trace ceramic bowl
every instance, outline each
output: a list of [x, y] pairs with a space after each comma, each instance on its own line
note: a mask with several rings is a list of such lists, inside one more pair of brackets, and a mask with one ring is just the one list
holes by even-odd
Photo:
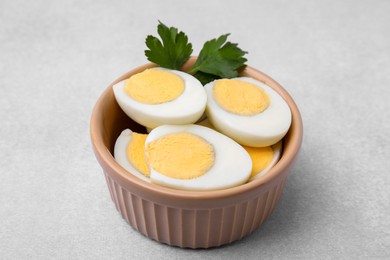
[[[281, 197], [284, 189], [288, 174], [298, 154], [302, 140], [303, 129], [301, 116], [295, 103], [287, 91], [274, 80], [260, 71], [248, 66], [242, 71], [241, 76], [248, 76], [261, 81], [277, 91], [287, 101], [292, 113], [292, 124], [287, 134], [283, 139], [283, 152], [280, 160], [267, 174], [248, 183], [228, 189], [213, 191], [191, 191], [177, 190], [148, 183], [129, 173], [116, 162], [113, 156], [114, 144], [121, 131], [127, 128], [137, 132], [145, 132], [145, 128], [134, 122], [124, 114], [115, 100], [112, 89], [113, 85], [137, 73], [156, 65], [146, 64], [130, 71], [116, 80], [102, 93], [95, 106], [91, 115], [90, 132], [93, 149], [97, 159], [103, 170], [111, 198], [122, 217], [128, 223], [136, 230], [151, 239], [174, 246], [190, 248], [206, 248], [224, 245], [240, 239], [256, 230], [271, 214]], [[194, 56], [181, 69], [185, 71], [194, 63]]]

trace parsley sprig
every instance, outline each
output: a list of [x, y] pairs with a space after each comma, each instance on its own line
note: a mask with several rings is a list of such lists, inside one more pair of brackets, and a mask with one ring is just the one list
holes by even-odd
[[192, 47], [191, 43], [188, 43], [188, 38], [183, 32], [179, 31], [175, 28], [171, 27], [169, 28], [159, 21], [158, 30], [158, 34], [160, 35], [162, 42], [157, 38], [153, 36], [148, 35], [146, 39], [146, 44], [149, 50], [145, 50], [145, 55], [147, 56], [148, 60], [166, 68], [178, 70], [189, 58], [192, 52]]
[[[239, 70], [246, 66], [245, 63], [247, 60], [244, 56], [247, 52], [240, 49], [237, 44], [227, 41], [229, 34], [224, 34], [217, 38], [207, 41], [203, 46], [195, 63], [190, 69], [188, 73], [192, 74], [204, 84], [220, 78], [233, 78], [238, 76]], [[178, 70], [189, 58], [192, 53], [192, 45], [188, 42], [188, 38], [185, 33], [173, 27], [168, 27], [159, 21], [158, 30], [157, 30], [162, 42], [156, 37], [149, 35], [146, 39], [146, 45], [149, 49], [145, 50], [145, 54], [149, 61], [153, 62], [165, 68]]]

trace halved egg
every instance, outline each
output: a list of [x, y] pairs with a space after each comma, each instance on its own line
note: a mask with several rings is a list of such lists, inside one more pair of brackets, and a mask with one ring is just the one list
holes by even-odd
[[285, 100], [272, 88], [261, 82], [252, 78], [244, 77], [238, 77], [240, 78], [216, 80], [206, 85], [205, 87], [208, 98], [206, 112], [208, 118], [218, 131], [230, 137], [240, 144], [255, 147], [261, 147], [273, 145], [282, 139], [289, 129], [291, 122], [291, 112], [289, 107]]
[[128, 79], [120, 82], [113, 86], [114, 95], [121, 109], [131, 118], [135, 121], [144, 126], [151, 129], [164, 124], [178, 124], [176, 125], [190, 124], [196, 122], [203, 114], [206, 106], [207, 96], [202, 84], [196, 78], [191, 75], [181, 71], [158, 68], [151, 68], [132, 76]]
[[148, 134], [141, 134], [133, 132], [129, 129], [124, 129], [121, 133], [117, 139], [114, 148], [114, 157], [117, 162], [120, 165], [130, 173], [150, 183], [150, 171], [145, 159], [145, 141]]
[[243, 146], [250, 156], [252, 160], [252, 169], [251, 174], [250, 181], [260, 177], [264, 175], [273, 167], [274, 167], [279, 160], [281, 156], [282, 150], [282, 141], [279, 142], [271, 146], [261, 147], [255, 147]]
[[252, 164], [250, 156], [243, 147], [228, 137], [218, 132], [203, 126], [195, 125], [163, 125], [152, 130], [146, 139], [145, 143], [146, 159], [150, 168], [150, 177], [152, 182], [163, 186], [186, 190], [217, 190], [236, 186], [245, 183], [249, 178], [251, 174]]
[[[281, 156], [282, 150], [282, 141], [280, 141], [275, 144], [271, 146], [259, 147], [252, 147], [243, 145], [244, 149], [247, 151], [251, 158], [252, 162], [252, 168], [250, 180], [252, 180], [264, 175], [278, 162]], [[215, 130], [215, 128], [207, 118], [197, 123], [199, 125], [207, 127]]]

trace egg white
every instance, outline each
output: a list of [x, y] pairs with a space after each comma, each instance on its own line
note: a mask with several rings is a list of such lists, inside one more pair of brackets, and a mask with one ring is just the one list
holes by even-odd
[[133, 132], [129, 129], [124, 129], [121, 133], [117, 139], [114, 148], [114, 157], [118, 164], [121, 166], [130, 173], [136, 176], [145, 181], [150, 182], [150, 178], [147, 177], [135, 168], [128, 159], [127, 156], [127, 147], [133, 136]]
[[162, 174], [158, 172], [150, 164], [150, 176], [151, 182], [168, 187], [185, 190], [215, 190], [233, 187], [245, 183], [250, 177], [252, 166], [251, 158], [244, 148], [233, 140], [222, 134], [209, 128], [197, 125], [185, 125], [181, 126], [173, 125], [165, 125], [153, 129], [148, 136], [145, 143], [146, 147], [149, 143], [154, 141], [169, 134], [181, 132], [187, 132], [198, 136], [202, 138], [213, 146], [215, 155], [213, 166], [203, 175], [199, 177], [191, 179], [176, 179]]
[[166, 68], [153, 68], [167, 71], [175, 74], [182, 78], [184, 82], [184, 90], [180, 96], [171, 101], [159, 104], [146, 104], [135, 100], [125, 93], [125, 85], [126, 79], [113, 86], [114, 95], [121, 109], [131, 118], [135, 121], [144, 126], [151, 129], [164, 124], [173, 124], [177, 125], [190, 124], [195, 122], [202, 117], [206, 106], [207, 96], [205, 91], [200, 81], [191, 75], [181, 71], [165, 69]]
[[285, 100], [274, 90], [265, 84], [252, 78], [244, 77], [235, 78], [235, 79], [254, 84], [264, 89], [270, 98], [270, 105], [263, 112], [253, 115], [239, 115], [229, 112], [221, 107], [214, 98], [213, 89], [215, 81], [209, 83], [204, 86], [208, 97], [206, 112], [208, 118], [215, 128], [219, 131], [235, 140], [241, 144], [254, 147], [261, 147], [273, 145], [282, 139], [289, 129], [291, 122], [291, 112], [289, 107]]

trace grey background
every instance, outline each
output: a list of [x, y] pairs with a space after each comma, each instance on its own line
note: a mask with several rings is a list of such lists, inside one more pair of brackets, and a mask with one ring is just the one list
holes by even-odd
[[[0, 259], [150, 259], [233, 259], [237, 258], [260, 259], [369, 259], [390, 259], [390, 103], [390, 1], [339, 1], [173, 1], [34, 1], [0, 0]], [[143, 54], [145, 35], [155, 34], [158, 19], [187, 33], [194, 47], [194, 54], [198, 53], [205, 41], [225, 33], [231, 33], [230, 40], [249, 52], [248, 64], [265, 72], [282, 84], [295, 99], [302, 113], [305, 131], [302, 149], [298, 160], [288, 180], [285, 192], [277, 208], [265, 224], [250, 236], [230, 245], [209, 250], [192, 250], [175, 248], [149, 240], [134, 230], [120, 217], [111, 201], [102, 172], [92, 152], [89, 136], [89, 119], [94, 104], [101, 93], [114, 79], [131, 69], [147, 62]]]

